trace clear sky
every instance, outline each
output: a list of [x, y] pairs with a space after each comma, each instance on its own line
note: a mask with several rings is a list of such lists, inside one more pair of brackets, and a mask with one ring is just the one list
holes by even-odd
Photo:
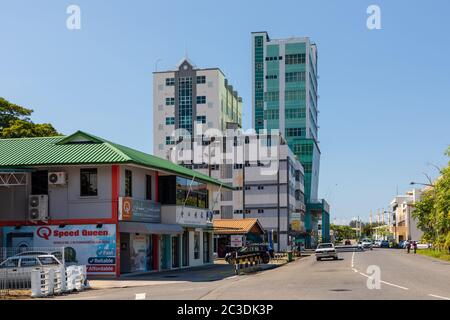
[[[423, 171], [436, 178], [437, 172], [429, 163], [444, 166], [447, 162], [444, 152], [450, 141], [450, 0], [420, 1], [343, 0], [289, 1], [200, 0], [154, 1], [49, 0], [45, 1], [0, 0], [0, 95], [12, 102], [34, 109], [35, 122], [50, 122], [62, 133], [69, 134], [79, 129], [148, 152], [152, 152], [152, 73], [157, 63], [159, 70], [173, 68], [186, 53], [198, 67], [220, 67], [244, 100], [244, 128], [251, 128], [251, 31], [267, 31], [272, 38], [308, 36], [317, 43], [319, 54], [319, 136], [321, 151], [320, 196], [328, 199], [332, 207], [332, 219], [342, 223], [357, 215], [367, 219], [370, 210], [386, 207], [395, 194], [407, 191], [411, 180], [425, 182]], [[370, 30], [366, 27], [367, 7], [373, 3], [381, 7], [381, 30]], [[73, 3], [81, 7], [81, 30], [66, 29], [67, 7]]]

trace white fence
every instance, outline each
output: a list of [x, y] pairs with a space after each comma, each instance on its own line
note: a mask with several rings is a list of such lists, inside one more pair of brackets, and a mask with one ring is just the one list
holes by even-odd
[[81, 291], [88, 287], [88, 284], [86, 274], [86, 266], [70, 266], [66, 268], [52, 268], [45, 270], [40, 270], [32, 271], [31, 276], [31, 297], [43, 297], [76, 291]]
[[[0, 295], [9, 295], [14, 292], [22, 290], [31, 290], [31, 297], [42, 297], [74, 291], [79, 291], [85, 289], [88, 285], [86, 273], [86, 266], [82, 266], [76, 265], [66, 266], [65, 261], [65, 252], [64, 248], [43, 248], [30, 247], [26, 248], [0, 248]], [[53, 264], [54, 260], [50, 263], [46, 265], [44, 261], [48, 257], [41, 257], [47, 255], [53, 255], [63, 264], [59, 265]], [[23, 265], [26, 261], [26, 266]]]

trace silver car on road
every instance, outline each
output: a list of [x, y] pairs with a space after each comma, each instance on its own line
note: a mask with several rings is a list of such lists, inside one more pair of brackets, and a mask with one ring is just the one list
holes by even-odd
[[338, 259], [338, 255], [335, 247], [333, 243], [321, 243], [321, 245], [320, 243], [315, 251], [316, 258], [317, 262], [324, 258], [332, 258], [336, 261]]

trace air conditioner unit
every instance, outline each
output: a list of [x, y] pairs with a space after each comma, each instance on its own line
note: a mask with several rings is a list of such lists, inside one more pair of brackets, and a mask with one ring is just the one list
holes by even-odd
[[31, 195], [29, 198], [29, 206], [28, 217], [30, 221], [33, 221], [48, 220], [48, 195]]
[[51, 185], [62, 185], [66, 184], [67, 174], [64, 172], [49, 172], [48, 175], [48, 184]]

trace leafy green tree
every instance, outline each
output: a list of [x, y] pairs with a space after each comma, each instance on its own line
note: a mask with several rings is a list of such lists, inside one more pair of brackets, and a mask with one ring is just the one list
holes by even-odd
[[32, 114], [33, 110], [22, 107], [12, 103], [1, 97], [0, 98], [0, 131], [9, 126], [11, 121], [16, 121], [14, 120], [22, 119], [29, 122], [29, 116]]
[[340, 242], [345, 239], [355, 239], [356, 237], [356, 232], [350, 226], [340, 225], [331, 224], [329, 229], [333, 230], [335, 238], [337, 242]]
[[13, 104], [0, 96], [0, 138], [10, 138], [33, 137], [54, 136], [59, 134], [52, 125], [48, 123], [40, 124], [36, 124], [31, 121], [30, 117], [34, 110]]
[[[433, 242], [436, 248], [448, 248], [450, 251], [450, 161], [448, 166], [440, 171], [441, 175], [436, 181], [432, 187], [428, 188], [422, 193], [421, 200], [416, 204], [412, 216], [418, 220], [418, 225], [424, 233], [423, 238], [426, 241]], [[450, 146], [446, 152], [446, 155], [450, 157]]]

